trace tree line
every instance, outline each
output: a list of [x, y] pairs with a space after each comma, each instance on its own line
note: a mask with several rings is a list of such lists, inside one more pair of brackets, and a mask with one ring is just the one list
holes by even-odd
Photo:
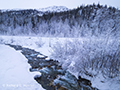
[[32, 35], [51, 36], [72, 37], [84, 37], [89, 35], [90, 36], [97, 36], [106, 34], [111, 33], [113, 35], [117, 35], [120, 30], [119, 29], [120, 14], [120, 10], [117, 9], [113, 7], [107, 7], [107, 5], [103, 6], [104, 5], [96, 4], [98, 5], [92, 4], [94, 5], [87, 5], [85, 6], [83, 5], [77, 8], [71, 10], [59, 12], [51, 12], [47, 11], [45, 12], [39, 11], [35, 9], [19, 10], [15, 10], [5, 11], [0, 10], [0, 34], [11, 35]]

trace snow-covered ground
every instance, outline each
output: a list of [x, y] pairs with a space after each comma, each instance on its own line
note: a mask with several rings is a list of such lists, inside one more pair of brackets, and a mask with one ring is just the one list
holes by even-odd
[[42, 85], [38, 84], [34, 79], [35, 74], [36, 75], [40, 75], [40, 73], [38, 72], [30, 72], [29, 70], [30, 66], [27, 62], [27, 59], [18, 51], [16, 51], [12, 48], [11, 48], [8, 46], [0, 44], [0, 90], [45, 90], [40, 86]]
[[51, 52], [51, 47], [58, 42], [61, 42], [62, 43], [67, 40], [71, 40], [71, 38], [55, 38], [49, 37], [51, 38], [45, 37], [39, 37], [25, 36], [0, 36], [0, 43], [11, 44], [15, 45], [19, 45], [23, 46], [27, 48], [36, 49], [34, 50], [38, 51], [47, 56], [50, 56]]
[[[1, 59], [0, 64], [1, 64], [0, 67], [1, 68], [1, 65], [3, 69], [0, 70], [2, 70], [2, 73], [1, 73], [3, 77], [2, 78], [2, 80], [4, 80], [3, 78], [4, 76], [5, 78], [7, 74], [7, 77], [8, 78], [4, 79], [9, 81], [6, 81], [11, 83], [10, 81], [14, 80], [14, 81], [18, 79], [13, 80], [16, 75], [18, 78], [23, 78], [19, 80], [24, 84], [25, 80], [26, 81], [25, 85], [28, 81], [29, 83], [29, 80], [33, 79], [34, 75], [30, 75], [34, 73], [33, 72], [29, 72], [28, 70], [30, 66], [28, 65], [27, 61], [20, 52], [17, 51], [17, 52], [13, 49], [9, 48], [11, 47], [5, 46], [2, 45], [0, 49], [0, 61]], [[47, 56], [50, 56], [52, 49], [51, 47], [58, 42], [64, 43], [67, 40], [74, 40], [78, 38], [63, 38], [41, 37], [24, 36], [0, 36], [0, 43], [6, 43], [10, 44], [19, 45], [33, 49], [36, 49], [34, 50], [38, 51]], [[101, 76], [103, 75], [98, 75], [98, 77], [91, 79], [87, 77], [84, 77], [90, 79], [92, 83], [93, 86], [96, 87], [101, 90], [120, 90], [120, 81], [118, 81], [117, 82], [117, 78], [115, 79], [106, 79]], [[8, 83], [4, 83], [2, 82], [2, 86], [6, 87]], [[22, 74], [24, 77], [20, 76], [22, 77], [19, 76], [22, 71], [25, 74]], [[13, 69], [13, 74], [10, 73], [12, 72], [8, 70], [12, 70], [10, 69]], [[36, 82], [36, 81], [33, 80], [35, 84], [34, 85], [38, 85], [39, 86]], [[32, 83], [28, 84], [33, 86], [33, 83], [32, 81]], [[13, 60], [16, 62], [10, 62], [9, 61], [11, 61]], [[12, 80], [9, 79], [9, 77], [13, 77], [11, 78]], [[34, 90], [35, 88], [35, 86], [31, 88], [34, 88], [34, 89], [31, 90]], [[10, 65], [11, 65], [11, 67], [7, 67]], [[8, 61], [9, 63], [10, 64], [6, 63]], [[13, 68], [14, 67], [15, 67], [16, 64], [16, 68], [14, 68]], [[17, 83], [18, 85], [21, 83]], [[6, 61], [2, 61], [5, 60], [7, 61], [5, 62]], [[21, 64], [21, 65], [18, 64], [22, 63]], [[8, 73], [10, 74], [8, 75], [7, 73]], [[27, 75], [26, 78], [25, 75], [26, 75]], [[1, 87], [0, 90], [2, 90]], [[24, 67], [19, 67], [22, 66]], [[32, 86], [30, 86], [30, 89], [31, 87]], [[19, 87], [14, 87], [17, 88]], [[25, 66], [26, 64], [26, 68]], [[18, 72], [19, 70], [19, 74]], [[1, 80], [1, 76], [0, 79]], [[120, 80], [120, 78], [118, 79]], [[1, 81], [0, 82], [1, 85]], [[24, 86], [23, 88], [25, 88]], [[25, 90], [27, 90], [26, 88]], [[41, 88], [40, 90], [42, 90]], [[17, 60], [19, 61], [16, 61]], [[15, 73], [16, 72], [18, 73]], [[35, 74], [36, 76], [36, 73]], [[28, 77], [30, 78], [27, 78]], [[24, 78], [26, 79], [23, 79]]]

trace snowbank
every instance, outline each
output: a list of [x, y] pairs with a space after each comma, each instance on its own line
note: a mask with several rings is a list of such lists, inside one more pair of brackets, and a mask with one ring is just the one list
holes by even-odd
[[39, 85], [41, 84], [38, 84], [34, 79], [34, 77], [36, 74], [39, 75], [41, 74], [38, 72], [30, 72], [29, 70], [30, 66], [27, 62], [27, 59], [18, 51], [16, 51], [8, 46], [2, 45], [0, 45], [0, 90], [45, 90]]

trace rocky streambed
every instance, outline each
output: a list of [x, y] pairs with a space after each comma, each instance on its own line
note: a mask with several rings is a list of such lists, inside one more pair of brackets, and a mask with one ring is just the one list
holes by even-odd
[[56, 60], [51, 59], [47, 58], [48, 57], [44, 55], [39, 52], [36, 51], [32, 49], [22, 47], [22, 46], [17, 45], [13, 45], [7, 44], [8, 45], [16, 50], [20, 50], [23, 55], [28, 59], [28, 63], [31, 65], [30, 72], [32, 72], [37, 71], [41, 73], [41, 76], [36, 75], [34, 78], [39, 84], [41, 84], [42, 87], [47, 90], [98, 90], [98, 89], [91, 86], [91, 82], [89, 80], [85, 79], [79, 77], [78, 79], [68, 71], [63, 70], [59, 62]]

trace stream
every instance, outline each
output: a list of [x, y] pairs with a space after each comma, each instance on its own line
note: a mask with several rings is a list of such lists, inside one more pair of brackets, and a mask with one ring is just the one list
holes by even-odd
[[39, 52], [36, 51], [32, 49], [22, 47], [22, 46], [17, 45], [5, 44], [8, 45], [16, 50], [20, 50], [23, 55], [28, 59], [28, 63], [32, 66], [31, 67], [29, 70], [31, 73], [35, 71], [40, 72], [41, 74], [41, 76], [36, 75], [35, 77], [34, 75], [34, 78], [44, 89], [49, 90], [98, 90], [98, 89], [91, 86], [91, 82], [89, 80], [85, 79], [78, 79], [68, 71], [62, 69], [62, 67], [58, 61], [57, 60], [49, 59], [44, 55]]

